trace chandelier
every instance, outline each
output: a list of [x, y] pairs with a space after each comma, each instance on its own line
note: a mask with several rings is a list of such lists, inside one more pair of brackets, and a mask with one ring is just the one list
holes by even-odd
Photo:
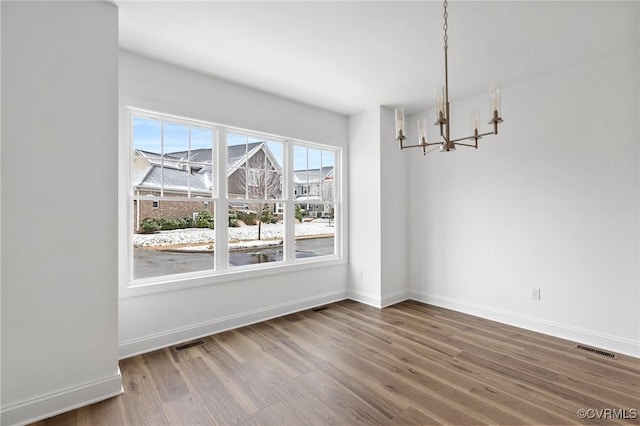
[[444, 20], [444, 59], [445, 85], [434, 90], [435, 104], [435, 121], [434, 125], [439, 126], [442, 140], [435, 142], [427, 142], [426, 119], [418, 120], [418, 144], [412, 145], [404, 145], [405, 135], [405, 123], [404, 108], [395, 108], [396, 138], [400, 145], [400, 149], [421, 147], [424, 155], [437, 149], [437, 147], [427, 151], [427, 147], [439, 145], [441, 153], [455, 150], [457, 146], [464, 146], [478, 148], [478, 140], [485, 136], [498, 133], [498, 124], [502, 122], [501, 113], [501, 95], [499, 86], [490, 87], [490, 111], [492, 111], [491, 120], [487, 123], [493, 125], [493, 131], [479, 133], [479, 110], [471, 111], [471, 127], [474, 135], [456, 139], [452, 139], [450, 132], [450, 116], [448, 70], [448, 15], [447, 8], [449, 3], [445, 0], [443, 4], [444, 10], [443, 16]]

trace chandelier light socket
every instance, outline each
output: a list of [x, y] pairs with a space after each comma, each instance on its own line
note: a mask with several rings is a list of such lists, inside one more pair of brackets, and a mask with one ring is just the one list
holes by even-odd
[[404, 108], [396, 108], [395, 111], [396, 134], [396, 140], [402, 141], [405, 137], [405, 125]]

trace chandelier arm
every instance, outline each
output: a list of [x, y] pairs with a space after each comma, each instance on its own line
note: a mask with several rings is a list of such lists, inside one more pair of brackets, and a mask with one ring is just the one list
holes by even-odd
[[473, 140], [477, 138], [480, 138], [484, 136], [492, 135], [495, 133], [493, 132], [484, 132], [486, 133], [478, 134], [476, 137], [475, 135], [467, 137], [457, 139], [450, 141], [453, 143], [457, 143], [460, 141], [469, 140]]
[[403, 145], [403, 149], [406, 148], [426, 147], [428, 146], [441, 145], [445, 142], [443, 141], [439, 141], [441, 142], [432, 142], [424, 144], [407, 145]]
[[459, 146], [466, 146], [476, 148], [478, 147], [474, 144], [468, 144], [462, 143], [456, 142], [458, 143], [454, 143], [454, 145]]
[[437, 148], [433, 148], [428, 151], [425, 152], [423, 149], [423, 155], [426, 155], [439, 150], [439, 148], [435, 147]]

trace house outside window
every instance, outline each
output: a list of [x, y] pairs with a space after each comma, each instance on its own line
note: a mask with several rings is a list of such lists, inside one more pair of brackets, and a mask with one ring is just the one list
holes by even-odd
[[334, 189], [334, 182], [341, 153], [337, 148], [299, 141], [131, 108], [129, 112], [130, 124], [129, 224], [129, 273], [128, 288], [178, 282], [200, 277], [214, 277], [244, 270], [251, 271], [279, 265], [286, 268], [301, 262], [313, 262], [340, 259], [339, 206]]

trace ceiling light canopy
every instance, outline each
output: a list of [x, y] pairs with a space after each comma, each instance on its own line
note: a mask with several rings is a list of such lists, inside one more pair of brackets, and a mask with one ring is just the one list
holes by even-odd
[[498, 124], [504, 121], [501, 116], [501, 88], [497, 86], [490, 88], [490, 110], [492, 114], [489, 123], [493, 125], [493, 131], [479, 133], [479, 110], [472, 111], [470, 119], [473, 135], [453, 140], [450, 133], [450, 114], [448, 72], [448, 15], [447, 8], [449, 3], [445, 0], [443, 4], [444, 12], [443, 16], [444, 20], [443, 28], [445, 76], [445, 85], [434, 90], [435, 106], [435, 125], [439, 127], [442, 140], [435, 142], [427, 142], [426, 119], [418, 120], [418, 144], [412, 145], [404, 145], [405, 135], [405, 123], [404, 108], [395, 108], [396, 138], [400, 145], [400, 149], [421, 147], [424, 154], [434, 151], [437, 147], [427, 151], [428, 146], [439, 146], [442, 153], [455, 150], [457, 145], [478, 148], [478, 140], [484, 136], [498, 134]]

